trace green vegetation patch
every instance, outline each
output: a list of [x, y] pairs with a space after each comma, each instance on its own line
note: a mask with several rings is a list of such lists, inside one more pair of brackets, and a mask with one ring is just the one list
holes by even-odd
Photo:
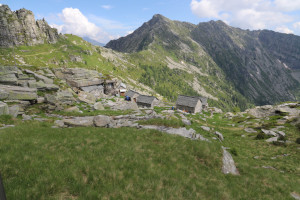
[[138, 130], [129, 128], [115, 129], [88, 128], [52, 129], [46, 124], [30, 123], [11, 129], [0, 130], [0, 160], [1, 172], [8, 199], [165, 199], [208, 199], [223, 198], [225, 194], [219, 182], [219, 177], [223, 176], [220, 171], [221, 165], [221, 149], [219, 145], [215, 146], [203, 142], [188, 140], [178, 136], [172, 136], [151, 130]]

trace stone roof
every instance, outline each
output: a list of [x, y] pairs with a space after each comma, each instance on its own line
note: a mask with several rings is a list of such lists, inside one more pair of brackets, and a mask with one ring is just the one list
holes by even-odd
[[157, 98], [153, 96], [140, 95], [139, 97], [138, 95], [137, 102], [137, 103], [152, 104], [152, 102]]
[[193, 108], [196, 107], [197, 104], [199, 100], [202, 101], [197, 97], [191, 96], [187, 96], [179, 95], [177, 99], [176, 105], [185, 106]]
[[136, 94], [139, 95], [139, 93], [132, 90], [128, 90], [130, 91], [126, 92], [125, 96], [127, 96], [131, 98]]

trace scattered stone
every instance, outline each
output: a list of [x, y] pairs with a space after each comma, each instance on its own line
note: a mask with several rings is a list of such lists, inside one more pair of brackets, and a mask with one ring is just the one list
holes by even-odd
[[285, 137], [286, 134], [282, 131], [277, 131], [277, 134], [280, 136]]
[[246, 131], [248, 133], [257, 133], [257, 131], [252, 128], [245, 128], [244, 131]]
[[45, 102], [45, 98], [43, 97], [38, 97], [37, 99], [37, 103], [40, 104], [44, 103]]
[[182, 119], [182, 122], [186, 125], [188, 126], [191, 125], [191, 121], [187, 119]]
[[23, 113], [22, 117], [24, 121], [32, 120], [32, 117], [28, 115], [24, 114]]
[[273, 131], [269, 130], [261, 129], [264, 134], [270, 136], [274, 136], [274, 137], [278, 135]]
[[74, 107], [70, 107], [64, 110], [66, 112], [80, 112], [80, 109], [76, 106], [72, 106]]
[[255, 156], [252, 158], [257, 159], [261, 158], [259, 157], [261, 156]]
[[146, 126], [140, 126], [140, 128], [145, 129], [152, 129], [156, 130], [170, 134], [178, 135], [184, 137], [191, 139], [197, 139], [195, 138], [205, 141], [210, 141], [199, 134], [196, 134], [196, 131], [194, 129], [190, 129], [188, 130], [185, 128], [175, 128], [160, 126], [148, 125], [144, 125]]
[[265, 141], [269, 143], [278, 141], [278, 137], [272, 137], [270, 138]]
[[63, 128], [65, 125], [63, 120], [56, 120], [54, 123], [54, 125], [58, 127]]
[[220, 132], [216, 131], [214, 134], [218, 137], [220, 141], [223, 141], [224, 140], [223, 136]]
[[223, 160], [222, 172], [225, 174], [240, 175], [236, 167], [233, 159], [230, 153], [224, 148], [223, 149], [223, 157], [222, 162]]
[[69, 126], [76, 127], [85, 127], [94, 126], [94, 121], [93, 123], [94, 117], [74, 117], [76, 118], [66, 119], [63, 120], [64, 124]]
[[210, 131], [210, 127], [205, 126], [201, 126], [202, 129], [209, 132]]
[[101, 102], [96, 102], [93, 107], [95, 110], [105, 110], [105, 109]]
[[111, 120], [111, 118], [107, 116], [103, 115], [99, 115], [95, 117], [94, 117], [93, 121], [96, 127], [106, 127], [110, 124]]
[[298, 193], [294, 192], [292, 192], [291, 195], [294, 199], [299, 200], [300, 200], [300, 195]]
[[48, 120], [45, 118], [34, 118], [35, 121], [43, 122]]

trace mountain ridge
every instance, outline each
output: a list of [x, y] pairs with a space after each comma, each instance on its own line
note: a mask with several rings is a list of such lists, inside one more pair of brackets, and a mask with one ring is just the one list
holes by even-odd
[[[267, 30], [255, 31], [243, 30], [238, 28], [234, 28], [221, 21], [216, 21], [202, 22], [197, 25], [176, 21], [170, 20], [160, 15], [154, 15], [152, 19], [144, 24], [129, 36], [125, 37], [109, 42], [106, 47], [117, 51], [129, 53], [135, 53], [149, 49], [153, 50], [152, 46], [159, 45], [167, 51], [175, 51], [177, 57], [193, 57], [188, 60], [193, 65], [193, 60], [196, 56], [201, 60], [201, 53], [194, 55], [193, 45], [188, 42], [196, 42], [200, 47], [218, 66], [226, 75], [226, 79], [234, 84], [236, 89], [244, 96], [258, 105], [271, 104], [282, 101], [295, 100], [294, 89], [297, 88], [298, 83], [291, 75], [292, 71], [286, 66], [290, 65], [294, 69], [298, 69], [298, 65], [300, 58], [297, 53], [299, 49], [297, 45], [300, 41], [300, 37], [298, 36], [277, 33]], [[283, 45], [287, 38], [292, 38], [292, 48], [287, 45]], [[285, 47], [283, 54], [278, 46], [278, 44]], [[183, 49], [189, 49], [192, 51], [182, 53]], [[176, 32], [178, 27], [182, 27], [181, 32]], [[276, 36], [274, 40], [269, 38], [274, 38], [272, 35]], [[290, 55], [293, 59], [289, 60]], [[179, 43], [183, 41], [183, 45]], [[157, 42], [160, 40], [164, 42]], [[293, 49], [297, 50], [295, 53]]]

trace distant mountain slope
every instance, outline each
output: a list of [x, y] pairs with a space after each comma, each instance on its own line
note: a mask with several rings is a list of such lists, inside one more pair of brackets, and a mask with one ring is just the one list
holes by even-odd
[[[202, 23], [195, 25], [189, 23], [174, 21], [168, 19], [160, 15], [155, 15], [150, 21], [145, 23], [132, 34], [114, 41], [110, 41], [106, 46], [120, 52], [137, 53], [147, 50], [155, 54], [161, 54], [161, 49], [173, 55], [175, 60], [183, 60], [187, 63], [197, 66], [207, 72], [213, 70], [217, 70], [220, 74], [224, 73], [226, 80], [234, 85], [234, 88], [251, 102], [259, 105], [297, 99], [294, 94], [299, 84], [291, 75], [292, 71], [288, 68], [294, 69], [298, 69], [300, 61], [300, 36], [277, 33], [270, 31], [249, 31], [231, 27], [220, 21], [213, 21]], [[204, 62], [210, 60], [218, 66], [212, 67], [205, 67]], [[209, 76], [214, 75], [209, 72]]]
[[35, 21], [34, 14], [30, 11], [25, 9], [21, 9], [14, 12], [10, 10], [10, 8], [6, 5], [0, 5], [0, 46], [5, 47], [12, 46], [29, 45], [29, 46], [38, 44], [51, 43], [56, 43], [59, 37], [59, 35], [56, 29], [50, 27], [44, 19]]
[[101, 43], [88, 37], [82, 37], [84, 40], [96, 46], [101, 46], [102, 47], [106, 45], [103, 43]]

